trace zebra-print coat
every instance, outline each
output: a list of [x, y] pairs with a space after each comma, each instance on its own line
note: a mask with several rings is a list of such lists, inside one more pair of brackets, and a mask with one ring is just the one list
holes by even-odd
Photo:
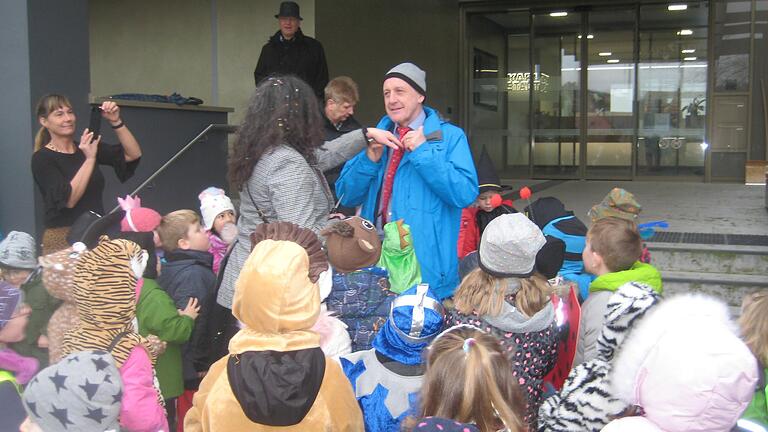
[[626, 408], [626, 404], [621, 401], [612, 394], [610, 380], [614, 356], [631, 329], [660, 298], [650, 286], [635, 282], [631, 282], [621, 286], [608, 301], [604, 327], [598, 341], [598, 356], [594, 359], [575, 366], [571, 371], [561, 391], [545, 400], [539, 411], [538, 432], [574, 432], [591, 431], [598, 432]]

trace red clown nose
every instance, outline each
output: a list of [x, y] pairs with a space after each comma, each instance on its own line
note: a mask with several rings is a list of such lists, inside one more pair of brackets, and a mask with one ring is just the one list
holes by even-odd
[[526, 186], [520, 189], [520, 197], [527, 200], [531, 198], [532, 192], [529, 187]]
[[490, 202], [492, 207], [494, 208], [498, 208], [502, 203], [502, 198], [500, 194], [494, 194], [491, 198]]

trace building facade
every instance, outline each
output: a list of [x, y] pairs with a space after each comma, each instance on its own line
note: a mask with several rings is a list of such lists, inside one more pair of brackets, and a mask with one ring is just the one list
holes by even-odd
[[598, 1], [582, 2], [460, 2], [459, 54], [461, 119], [476, 153], [484, 145], [492, 155], [504, 178], [730, 181], [744, 181], [746, 161], [765, 160], [768, 131], [765, 108], [768, 103], [768, 0], [679, 2]]

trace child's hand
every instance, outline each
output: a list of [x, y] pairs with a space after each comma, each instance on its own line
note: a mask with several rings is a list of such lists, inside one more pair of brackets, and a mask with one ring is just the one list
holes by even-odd
[[167, 347], [167, 342], [161, 340], [158, 336], [150, 334], [146, 337], [148, 341], [150, 346], [149, 348], [154, 357], [158, 357], [164, 353]]
[[49, 340], [47, 336], [42, 334], [38, 337], [37, 343], [37, 347], [45, 349], [49, 348]]
[[179, 309], [178, 311], [179, 315], [185, 315], [195, 320], [199, 314], [200, 307], [197, 299], [198, 298], [190, 297], [187, 305], [184, 310]]

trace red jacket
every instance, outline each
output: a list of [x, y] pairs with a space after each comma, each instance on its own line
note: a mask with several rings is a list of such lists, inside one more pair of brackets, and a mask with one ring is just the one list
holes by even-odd
[[[458, 240], [457, 250], [459, 259], [463, 258], [470, 253], [478, 249], [481, 236], [477, 222], [477, 212], [480, 211], [479, 207], [473, 206], [462, 209], [460, 229]], [[514, 203], [510, 200], [505, 200], [501, 204], [512, 208]]]
[[459, 235], [458, 240], [458, 257], [461, 259], [478, 248], [480, 237], [476, 217], [477, 211], [479, 211], [479, 207], [467, 207], [462, 210]]

